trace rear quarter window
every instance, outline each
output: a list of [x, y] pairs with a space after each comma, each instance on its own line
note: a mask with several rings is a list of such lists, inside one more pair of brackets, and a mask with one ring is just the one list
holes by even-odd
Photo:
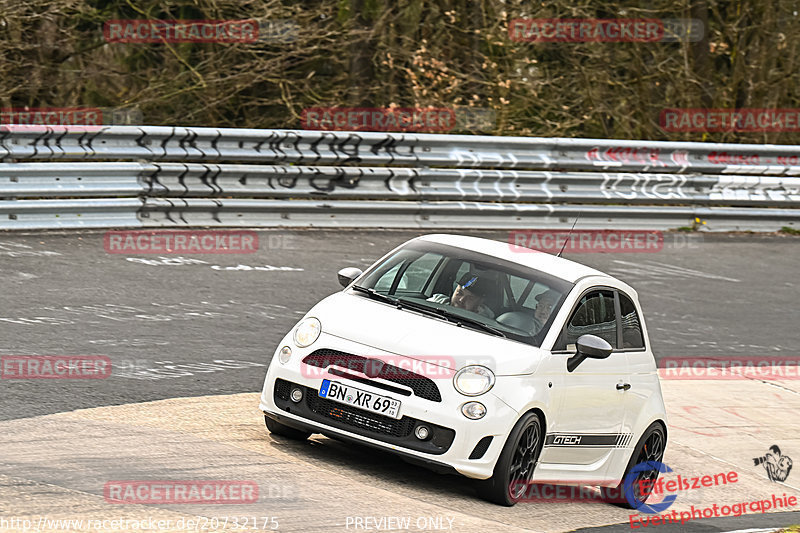
[[623, 336], [623, 349], [644, 349], [645, 347], [641, 323], [635, 306], [630, 298], [623, 293], [619, 292], [620, 305]]

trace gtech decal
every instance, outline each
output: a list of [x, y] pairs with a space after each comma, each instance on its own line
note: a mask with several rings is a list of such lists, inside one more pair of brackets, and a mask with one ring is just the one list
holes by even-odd
[[632, 438], [632, 434], [547, 434], [545, 441], [544, 447], [568, 447], [572, 446], [583, 447], [596, 447], [623, 448], [628, 446]]

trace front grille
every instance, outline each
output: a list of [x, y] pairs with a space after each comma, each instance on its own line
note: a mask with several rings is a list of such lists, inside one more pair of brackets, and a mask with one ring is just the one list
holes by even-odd
[[[440, 391], [432, 379], [390, 364], [383, 364], [376, 377], [408, 387], [413, 390], [415, 395], [428, 400], [436, 402], [442, 402]], [[304, 358], [303, 362], [308, 365], [323, 368], [333, 365], [367, 374], [369, 366], [380, 360], [376, 360], [331, 349], [319, 349]]]
[[[277, 378], [273, 390], [273, 396], [276, 406], [280, 409], [296, 416], [402, 447], [436, 455], [445, 453], [453, 443], [455, 436], [455, 430], [407, 416], [396, 419], [323, 398], [318, 395], [319, 390]], [[412, 432], [418, 424], [423, 424], [432, 430], [431, 437], [424, 441], [417, 439]], [[290, 401], [290, 391], [297, 387], [303, 392], [304, 400], [298, 403]]]
[[411, 434], [415, 420], [404, 416], [400, 420], [378, 414], [369, 412], [350, 406], [319, 397], [314, 390], [307, 388], [305, 396], [308, 407], [314, 412], [327, 418], [339, 421], [345, 424], [376, 433], [398, 437], [405, 437]]
[[275, 382], [274, 389], [274, 393], [275, 397], [283, 400], [288, 401], [290, 397], [290, 391], [291, 385], [288, 381], [278, 378]]

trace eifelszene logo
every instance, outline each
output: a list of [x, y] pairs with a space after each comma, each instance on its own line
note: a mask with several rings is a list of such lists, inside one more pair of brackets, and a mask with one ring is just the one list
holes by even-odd
[[658, 461], [649, 461], [637, 464], [625, 478], [624, 482], [625, 496], [629, 504], [640, 512], [651, 514], [657, 514], [667, 509], [673, 504], [677, 497], [675, 494], [666, 495], [661, 503], [649, 504], [645, 503], [646, 501], [638, 501], [635, 496], [635, 484], [641, 485], [639, 478], [640, 473], [654, 472], [667, 473], [674, 472], [670, 467]]

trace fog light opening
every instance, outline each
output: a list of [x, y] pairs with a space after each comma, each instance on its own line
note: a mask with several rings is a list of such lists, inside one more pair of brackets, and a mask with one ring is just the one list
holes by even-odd
[[300, 388], [294, 388], [291, 392], [290, 397], [293, 402], [298, 403], [302, 400], [303, 394]]
[[431, 431], [428, 427], [423, 425], [420, 425], [415, 428], [414, 432], [416, 437], [420, 440], [426, 440], [431, 436]]

